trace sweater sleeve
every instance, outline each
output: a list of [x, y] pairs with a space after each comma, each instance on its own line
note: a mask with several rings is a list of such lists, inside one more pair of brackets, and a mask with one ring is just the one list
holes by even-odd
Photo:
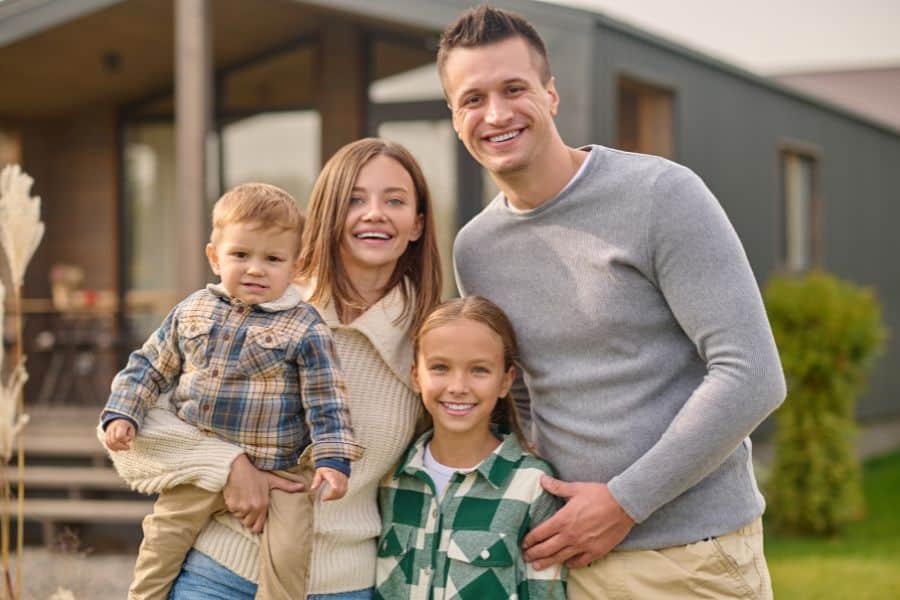
[[656, 183], [656, 201], [651, 210], [647, 236], [648, 262], [654, 282], [665, 298], [672, 313], [706, 365], [707, 373], [656, 443], [630, 467], [609, 481], [609, 490], [622, 507], [637, 523], [646, 520], [654, 511], [692, 487], [721, 465], [754, 428], [783, 401], [786, 389], [780, 361], [755, 278], [741, 244], [723, 209], [702, 181], [688, 169], [675, 168]]
[[[136, 491], [147, 494], [157, 493], [164, 489], [187, 483], [192, 484], [212, 492], [222, 491], [227, 481], [232, 462], [244, 452], [241, 448], [204, 433], [182, 421], [169, 410], [157, 406], [147, 411], [144, 424], [135, 439], [133, 450], [108, 453], [119, 475]], [[98, 439], [104, 445], [104, 433], [99, 425], [97, 431]]]

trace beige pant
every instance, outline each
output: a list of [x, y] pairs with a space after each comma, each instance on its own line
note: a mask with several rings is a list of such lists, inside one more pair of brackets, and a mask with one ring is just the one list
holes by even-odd
[[[129, 600], [166, 600], [171, 587], [179, 573], [184, 559], [204, 525], [217, 513], [226, 511], [223, 495], [186, 484], [165, 490], [160, 494], [154, 506], [154, 511], [143, 520], [143, 538], [135, 567], [134, 578], [128, 593]], [[259, 584], [256, 598], [260, 600], [292, 600], [306, 596], [313, 530], [313, 512], [314, 494], [310, 492], [292, 494], [272, 489], [265, 528], [260, 537]], [[311, 481], [311, 469], [306, 463], [287, 471], [275, 471], [279, 476], [303, 483], [309, 488]]]
[[569, 577], [568, 598], [581, 600], [738, 599], [771, 600], [773, 596], [771, 582], [763, 552], [763, 536], [761, 519], [726, 535], [686, 545], [647, 551], [614, 551], [586, 568], [570, 570]]

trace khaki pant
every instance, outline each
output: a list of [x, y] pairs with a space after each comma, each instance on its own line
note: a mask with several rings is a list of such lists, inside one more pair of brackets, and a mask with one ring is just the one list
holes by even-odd
[[568, 598], [582, 600], [735, 599], [772, 600], [771, 582], [763, 552], [763, 536], [761, 519], [726, 535], [686, 545], [647, 551], [623, 551], [613, 552], [584, 568], [571, 570], [569, 575]]
[[[226, 511], [223, 495], [186, 484], [163, 490], [155, 503], [153, 513], [144, 518], [142, 526], [144, 537], [140, 547], [132, 583], [128, 595], [128, 600], [166, 600], [186, 556], [200, 531], [215, 514]], [[314, 494], [310, 492], [290, 493], [272, 489], [265, 528], [260, 537], [259, 572], [259, 584], [256, 598], [260, 600], [292, 600], [306, 596], [313, 530], [313, 514]], [[311, 481], [311, 468], [305, 463], [287, 471], [275, 471], [278, 476], [303, 483], [309, 488]]]

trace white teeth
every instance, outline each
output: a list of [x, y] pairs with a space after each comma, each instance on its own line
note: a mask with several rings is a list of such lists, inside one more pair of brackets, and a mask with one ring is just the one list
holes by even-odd
[[507, 133], [491, 137], [488, 139], [492, 142], [500, 142], [508, 140], [518, 136], [520, 132], [518, 130], [512, 131]]
[[451, 410], [457, 411], [461, 411], [466, 410], [474, 406], [473, 404], [464, 404], [444, 403], [445, 406]]
[[379, 232], [363, 232], [355, 235], [359, 239], [378, 239], [387, 240], [391, 238], [388, 234]]

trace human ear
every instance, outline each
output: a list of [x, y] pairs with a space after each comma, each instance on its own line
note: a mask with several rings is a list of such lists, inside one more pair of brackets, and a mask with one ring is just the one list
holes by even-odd
[[205, 249], [206, 255], [212, 270], [215, 275], [220, 275], [220, 271], [219, 267], [218, 258], [215, 246], [211, 243], [208, 243]]
[[417, 241], [421, 236], [423, 232], [424, 228], [424, 223], [425, 215], [421, 213], [417, 214], [413, 230], [410, 236], [410, 241]]
[[546, 90], [550, 98], [550, 114], [555, 117], [558, 112], [558, 107], [560, 99], [557, 91], [555, 88], [555, 77], [551, 77], [546, 87]]
[[417, 379], [417, 369], [415, 361], [411, 367], [411, 382], [413, 390], [417, 393], [422, 393]]
[[508, 371], [504, 374], [503, 379], [501, 383], [501, 388], [498, 397], [503, 398], [508, 394], [515, 379], [516, 371], [515, 367], [511, 366]]

